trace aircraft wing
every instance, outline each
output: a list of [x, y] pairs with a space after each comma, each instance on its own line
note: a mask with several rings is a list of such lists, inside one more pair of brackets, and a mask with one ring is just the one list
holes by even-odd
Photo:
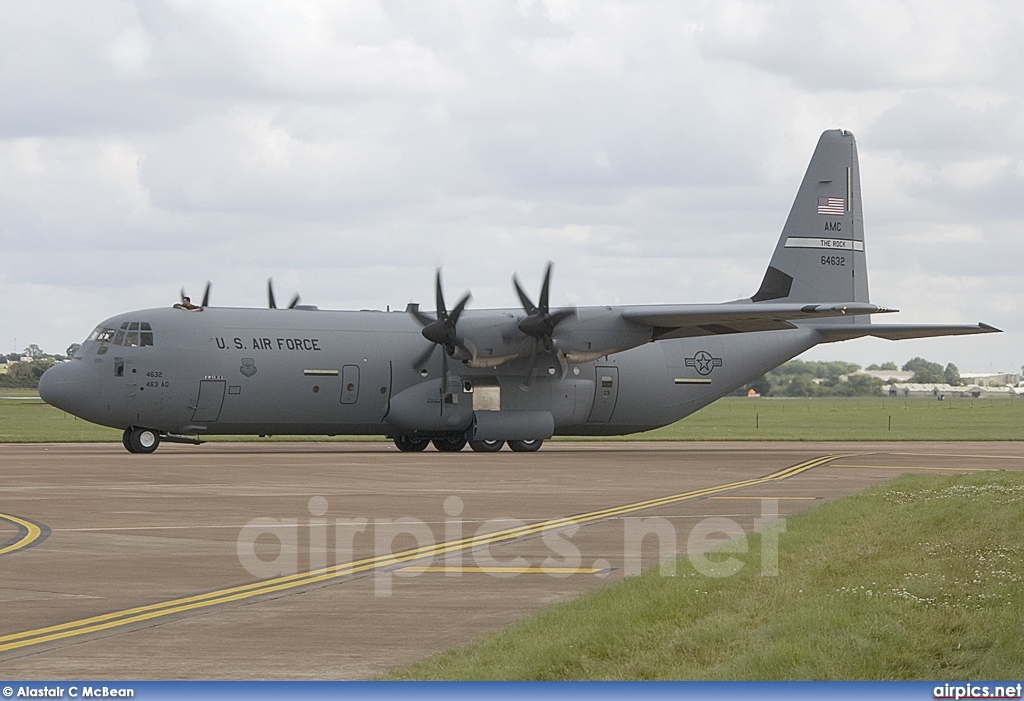
[[626, 307], [622, 311], [622, 319], [654, 327], [659, 330], [657, 338], [671, 338], [788, 329], [795, 328], [794, 322], [861, 314], [889, 313], [897, 310], [866, 303], [851, 302], [845, 303], [802, 304], [796, 303], [734, 303], [699, 305], [647, 305]]
[[892, 324], [843, 324], [824, 326], [815, 329], [824, 337], [824, 342], [830, 342], [870, 336], [892, 340], [901, 340], [943, 336], [980, 334], [1001, 332], [1001, 330], [988, 324], [981, 323], [974, 325]]

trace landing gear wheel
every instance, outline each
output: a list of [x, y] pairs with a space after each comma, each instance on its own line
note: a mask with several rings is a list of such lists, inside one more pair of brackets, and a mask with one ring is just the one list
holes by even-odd
[[122, 438], [122, 442], [124, 447], [128, 452], [132, 453], [136, 452], [131, 443], [131, 434], [133, 429], [130, 427], [124, 430]]
[[430, 441], [427, 439], [420, 439], [405, 435], [394, 436], [394, 442], [397, 448], [403, 452], [417, 452], [422, 451], [426, 448]]
[[505, 441], [501, 440], [482, 440], [478, 441], [470, 441], [469, 444], [473, 451], [480, 452], [497, 452], [501, 450], [504, 445]]
[[154, 452], [160, 444], [160, 436], [155, 430], [135, 427], [131, 429], [128, 439], [132, 452], [146, 454]]
[[517, 452], [534, 452], [538, 451], [543, 443], [543, 439], [532, 439], [528, 440], [511, 440], [507, 442], [511, 450]]
[[459, 435], [440, 438], [436, 438], [432, 441], [434, 446], [438, 451], [445, 452], [457, 452], [462, 450], [467, 444], [467, 439], [465, 435]]

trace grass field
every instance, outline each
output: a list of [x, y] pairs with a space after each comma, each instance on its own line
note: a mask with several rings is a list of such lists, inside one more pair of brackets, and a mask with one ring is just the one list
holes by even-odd
[[545, 611], [471, 645], [450, 650], [391, 674], [396, 679], [491, 679], [534, 680], [612, 679], [824, 680], [937, 679], [1018, 679], [1024, 666], [1024, 637], [1019, 633], [1024, 610], [1024, 473], [1006, 472], [949, 477], [908, 475], [882, 487], [790, 517], [780, 538], [778, 576], [761, 576], [758, 538], [751, 537], [743, 568], [732, 577], [712, 578], [697, 573], [685, 557], [677, 560], [674, 576], [664, 576], [658, 568]]
[[[1024, 440], [1024, 401], [1016, 399], [948, 399], [944, 401], [921, 399], [908, 400], [881, 398], [755, 399], [731, 397], [722, 399], [680, 422], [654, 431], [623, 437], [634, 440], [793, 440], [797, 441], [926, 440]], [[0, 442], [120, 442], [121, 432], [89, 423], [43, 403], [34, 390], [0, 389]], [[371, 437], [303, 437], [281, 436], [277, 440], [310, 440], [314, 441], [375, 440]], [[211, 440], [268, 440], [252, 437], [216, 437]]]
[[943, 401], [924, 399], [856, 398], [759, 398], [755, 399], [730, 397], [720, 400], [680, 422], [637, 436], [647, 440], [794, 440], [798, 441], [925, 440], [1024, 440], [1024, 401], [1016, 399], [947, 399]]

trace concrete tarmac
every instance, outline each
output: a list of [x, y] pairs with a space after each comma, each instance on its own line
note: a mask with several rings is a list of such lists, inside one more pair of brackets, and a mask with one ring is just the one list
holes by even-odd
[[1024, 443], [726, 443], [554, 442], [537, 453], [401, 453], [385, 443], [218, 443], [195, 446], [164, 445], [153, 455], [129, 455], [117, 444], [0, 445], [0, 677], [11, 679], [356, 679], [371, 676], [498, 629], [544, 606], [604, 585], [672, 553], [704, 550], [720, 542], [729, 527], [748, 533], [776, 510], [781, 517], [889, 480], [903, 472], [1024, 469]]

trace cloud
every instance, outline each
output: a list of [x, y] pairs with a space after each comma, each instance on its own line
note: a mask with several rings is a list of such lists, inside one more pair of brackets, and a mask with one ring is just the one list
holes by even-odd
[[[406, 1], [277, 3], [180, 0], [139, 3], [107, 1], [79, 7], [52, 4], [4, 5], [0, 16], [0, 208], [0, 295], [21, 301], [0, 311], [0, 326], [47, 348], [65, 348], [106, 316], [128, 308], [167, 304], [183, 283], [198, 292], [209, 278], [224, 304], [264, 304], [266, 276], [275, 275], [281, 299], [296, 289], [311, 303], [346, 308], [394, 306], [431, 297], [433, 267], [442, 265], [453, 289], [473, 288], [475, 306], [512, 306], [511, 273], [538, 280], [546, 260], [557, 261], [554, 295], [575, 304], [725, 300], [750, 295], [757, 287], [819, 133], [826, 128], [851, 128], [860, 142], [872, 291], [920, 321], [1019, 320], [1020, 310], [1006, 301], [1018, 290], [1024, 163], [1021, 48], [1013, 32], [1022, 11], [1008, 3], [617, 2], [519, 1], [504, 3]], [[986, 338], [985, 350], [1009, 361], [1017, 351]], [[855, 359], [856, 344], [825, 349]], [[940, 307], [928, 303], [950, 290], [960, 291]], [[980, 283], [993, 274], [999, 292]], [[46, 311], [68, 299], [59, 317]]]

